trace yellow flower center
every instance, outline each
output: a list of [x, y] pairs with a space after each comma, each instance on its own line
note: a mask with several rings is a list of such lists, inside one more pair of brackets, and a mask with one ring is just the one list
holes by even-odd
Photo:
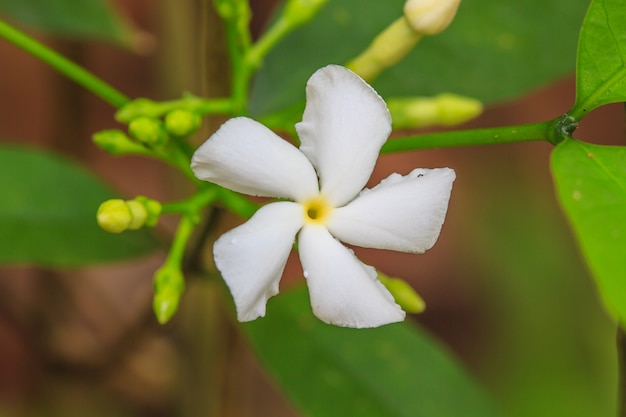
[[313, 198], [306, 201], [302, 204], [306, 223], [325, 224], [332, 210], [332, 207], [329, 203], [323, 196], [318, 196]]

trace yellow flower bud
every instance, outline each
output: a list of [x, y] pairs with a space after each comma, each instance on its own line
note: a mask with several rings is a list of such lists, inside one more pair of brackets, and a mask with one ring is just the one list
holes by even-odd
[[168, 138], [166, 133], [160, 120], [150, 117], [138, 117], [130, 122], [128, 128], [131, 135], [141, 142], [151, 146], [160, 146], [165, 144]]
[[128, 225], [128, 229], [133, 230], [137, 230], [143, 226], [148, 216], [145, 206], [141, 203], [135, 200], [130, 200], [125, 202], [130, 212], [131, 216], [131, 220]]
[[477, 116], [482, 113], [483, 107], [482, 103], [478, 100], [449, 93], [443, 93], [436, 96], [437, 104], [439, 111], [439, 118], [438, 123], [442, 125], [447, 126], [459, 124], [469, 120]]
[[183, 137], [188, 136], [194, 133], [201, 123], [201, 117], [196, 113], [186, 110], [179, 109], [169, 112], [165, 117], [165, 127], [168, 132], [176, 136]]
[[413, 29], [418, 32], [425, 35], [433, 35], [441, 32], [449, 26], [456, 13], [461, 0], [407, 0], [404, 6], [404, 15]]
[[136, 230], [145, 226], [150, 227], [155, 225], [161, 212], [161, 203], [142, 196], [139, 196], [132, 200], [111, 199], [106, 201], [101, 204], [97, 212], [97, 221], [101, 228], [111, 233], [120, 233], [126, 230]]
[[459, 124], [467, 121], [477, 116], [482, 112], [483, 106], [478, 100], [450, 93], [443, 93], [433, 97], [415, 97], [388, 99], [387, 104], [391, 114], [394, 128], [418, 128], [436, 125], [449, 126]]
[[97, 220], [100, 227], [106, 231], [112, 233], [120, 233], [128, 228], [132, 221], [132, 217], [131, 212], [126, 202], [120, 199], [113, 199], [103, 202], [99, 207], [97, 213]]

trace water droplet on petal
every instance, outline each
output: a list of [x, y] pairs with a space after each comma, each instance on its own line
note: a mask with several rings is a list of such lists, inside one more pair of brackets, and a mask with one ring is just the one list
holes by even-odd
[[231, 245], [235, 245], [237, 244], [237, 240], [236, 238], [232, 238], [229, 242]]
[[304, 270], [303, 272], [303, 276], [306, 278], [308, 278], [309, 274], [308, 271]]

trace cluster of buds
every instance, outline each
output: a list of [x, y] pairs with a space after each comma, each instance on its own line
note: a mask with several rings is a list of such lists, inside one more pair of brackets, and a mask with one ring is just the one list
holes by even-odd
[[169, 142], [171, 137], [182, 138], [188, 137], [197, 131], [201, 124], [201, 116], [198, 112], [184, 108], [184, 102], [191, 102], [195, 99], [191, 97], [182, 99], [183, 108], [172, 108], [169, 104], [156, 102], [146, 99], [138, 99], [131, 102], [120, 109], [116, 115], [117, 120], [128, 125], [128, 134], [118, 129], [107, 130], [96, 133], [93, 138], [94, 142], [103, 149], [113, 155], [132, 154], [150, 155], [153, 150], [163, 149]]
[[99, 207], [96, 216], [99, 226], [106, 231], [112, 233], [120, 233], [126, 230], [136, 230], [145, 227], [151, 227], [156, 224], [161, 213], [161, 204], [157, 201], [141, 196], [139, 196], [132, 200], [112, 199], [103, 202]]

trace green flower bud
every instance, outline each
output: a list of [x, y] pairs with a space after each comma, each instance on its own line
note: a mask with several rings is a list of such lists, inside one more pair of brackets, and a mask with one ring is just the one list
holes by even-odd
[[166, 264], [157, 271], [154, 278], [154, 284], [155, 292], [153, 300], [153, 310], [159, 323], [163, 324], [167, 323], [176, 312], [178, 308], [179, 302], [185, 288], [184, 276], [179, 268]]
[[380, 73], [387, 68], [397, 63], [417, 44], [423, 35], [412, 29], [405, 18], [399, 18], [386, 28], [384, 31], [377, 35], [367, 49], [347, 64], [347, 67], [363, 78], [366, 81], [371, 81]]
[[292, 26], [301, 26], [309, 21], [317, 14], [319, 10], [328, 0], [288, 0], [285, 6], [283, 18]]
[[426, 306], [424, 301], [410, 285], [406, 281], [396, 278], [392, 278], [378, 271], [378, 279], [387, 289], [393, 296], [397, 304], [406, 312], [416, 314], [421, 313], [425, 310]]
[[167, 142], [168, 138], [167, 134], [161, 122], [157, 119], [150, 117], [140, 117], [131, 121], [128, 128], [131, 135], [141, 142], [151, 146], [162, 146]]
[[433, 97], [423, 97], [397, 98], [388, 100], [387, 104], [391, 114], [394, 128], [418, 128], [435, 125], [450, 126], [465, 122], [477, 116], [481, 113], [483, 108], [481, 103], [474, 99], [453, 94], [448, 93], [444, 93]]
[[163, 105], [148, 99], [140, 98], [132, 101], [126, 104], [117, 111], [115, 115], [116, 120], [122, 123], [129, 123], [133, 120], [140, 117], [150, 117], [155, 118], [160, 117], [163, 112]]
[[144, 205], [137, 201], [133, 200], [130, 200], [125, 202], [130, 212], [131, 216], [131, 220], [128, 225], [128, 229], [132, 230], [136, 230], [140, 228], [144, 225], [147, 218], [147, 211]]
[[100, 227], [106, 231], [112, 233], [120, 233], [128, 228], [132, 221], [132, 214], [126, 202], [120, 199], [112, 199], [104, 202], [99, 206], [97, 213], [97, 221]]
[[148, 198], [144, 196], [137, 196], [134, 201], [141, 203], [145, 210], [147, 215], [143, 225], [147, 227], [153, 227], [157, 223], [162, 210], [162, 206], [160, 202]]
[[439, 111], [439, 124], [446, 126], [460, 124], [476, 117], [482, 113], [483, 107], [482, 103], [478, 100], [449, 93], [441, 93], [436, 98]]
[[170, 112], [165, 116], [165, 128], [170, 134], [181, 137], [189, 136], [197, 130], [201, 124], [201, 117], [196, 113], [186, 110], [178, 109]]
[[102, 149], [113, 155], [132, 154], [145, 154], [149, 151], [144, 146], [131, 140], [126, 134], [119, 130], [106, 130], [93, 134], [93, 142]]

